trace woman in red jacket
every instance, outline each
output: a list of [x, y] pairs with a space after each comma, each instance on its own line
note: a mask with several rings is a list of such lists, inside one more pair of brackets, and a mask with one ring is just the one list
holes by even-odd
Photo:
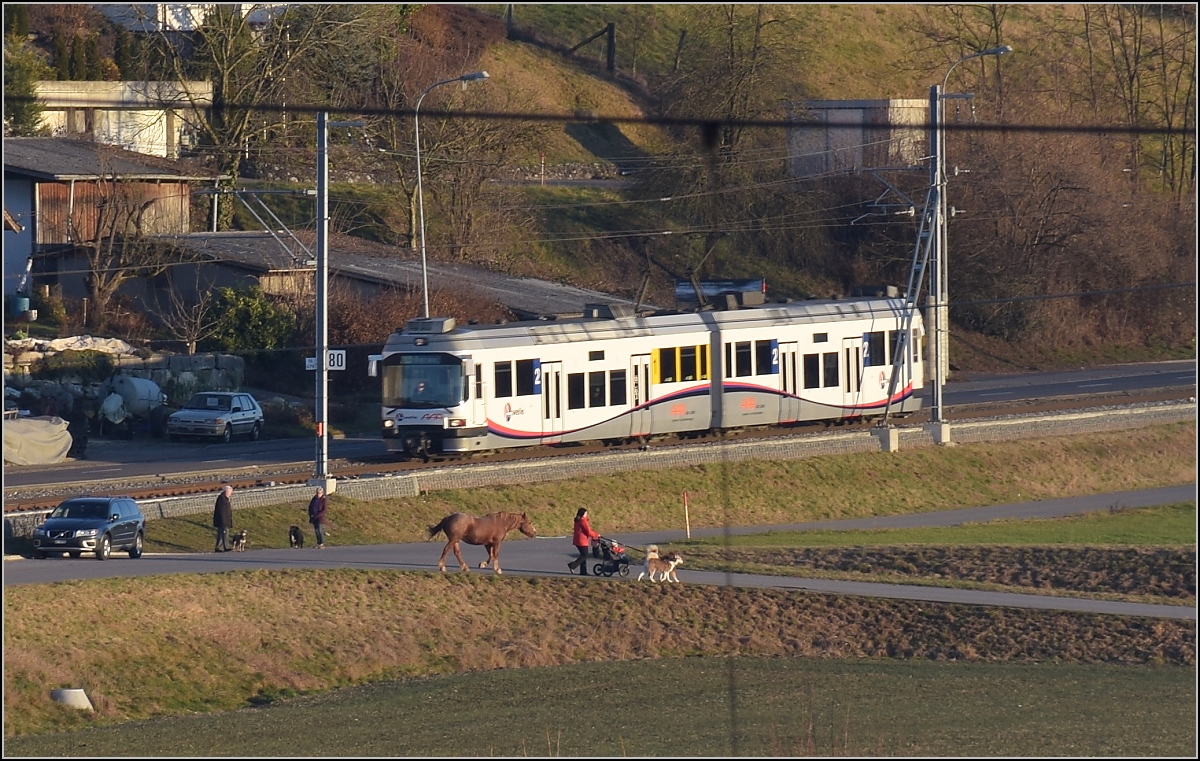
[[579, 553], [579, 558], [567, 564], [569, 569], [573, 571], [579, 568], [581, 575], [587, 575], [587, 561], [591, 540], [600, 538], [599, 534], [592, 529], [588, 520], [586, 508], [580, 508], [577, 512], [574, 522], [574, 528], [572, 542]]

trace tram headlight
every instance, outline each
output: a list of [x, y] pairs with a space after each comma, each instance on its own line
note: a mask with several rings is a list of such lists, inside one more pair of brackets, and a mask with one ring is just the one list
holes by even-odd
[[395, 428], [395, 421], [391, 419], [384, 419], [382, 422], [382, 427], [386, 429]]
[[467, 422], [465, 419], [455, 418], [446, 418], [446, 427], [451, 428], [461, 428], [466, 427]]

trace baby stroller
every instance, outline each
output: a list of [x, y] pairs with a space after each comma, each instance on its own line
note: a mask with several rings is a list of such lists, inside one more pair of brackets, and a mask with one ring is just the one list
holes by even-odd
[[625, 548], [615, 541], [604, 537], [599, 537], [593, 551], [594, 556], [601, 558], [600, 562], [595, 563], [592, 570], [594, 575], [599, 576], [611, 577], [614, 573], [624, 577], [629, 575], [630, 571], [629, 567], [630, 561], [627, 556]]

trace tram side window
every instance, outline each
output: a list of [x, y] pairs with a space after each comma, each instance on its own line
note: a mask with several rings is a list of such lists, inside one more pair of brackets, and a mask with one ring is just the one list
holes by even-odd
[[475, 377], [474, 381], [475, 387], [475, 398], [478, 400], [483, 398], [483, 370], [482, 363], [475, 365]]
[[893, 330], [888, 332], [888, 352], [887, 363], [890, 364], [896, 359], [899, 352], [898, 342], [903, 335], [903, 331], [897, 331]]
[[698, 375], [697, 354], [696, 347], [692, 346], [680, 347], [680, 378], [684, 381], [693, 381], [697, 379]]
[[879, 366], [887, 364], [887, 359], [885, 353], [885, 335], [883, 331], [875, 331], [866, 334], [866, 346], [867, 350], [865, 358], [864, 366]]
[[516, 363], [516, 396], [522, 396], [532, 395], [535, 393], [534, 372], [534, 360], [518, 360]]
[[736, 376], [740, 377], [744, 377], [752, 375], [752, 346], [751, 342], [738, 342], [735, 346], [735, 366]]
[[497, 362], [495, 366], [495, 382], [494, 386], [495, 390], [495, 398], [507, 398], [512, 396], [512, 363], [507, 361], [505, 362]]
[[755, 342], [755, 375], [768, 375], [772, 373], [772, 342], [768, 340]]
[[805, 354], [803, 358], [803, 372], [804, 376], [803, 387], [807, 389], [820, 387], [820, 354], [812, 353], [814, 354]]
[[602, 371], [588, 372], [588, 389], [589, 407], [600, 407], [605, 406], [606, 399], [605, 390], [605, 372]]
[[567, 375], [568, 397], [568, 409], [581, 409], [585, 407], [585, 382], [584, 373], [572, 373]]
[[828, 352], [823, 354], [824, 383], [824, 387], [836, 387], [840, 385], [838, 366], [838, 352]]
[[615, 370], [610, 372], [609, 383], [609, 406], [616, 406], [627, 404], [626, 379], [626, 370]]
[[912, 351], [912, 359], [915, 363], [920, 361], [920, 353], [921, 349], [918, 331], [915, 328], [912, 332], [911, 342], [910, 340]]
[[658, 350], [659, 358], [659, 382], [664, 383], [676, 382], [678, 380], [677, 363], [677, 348], [671, 348]]

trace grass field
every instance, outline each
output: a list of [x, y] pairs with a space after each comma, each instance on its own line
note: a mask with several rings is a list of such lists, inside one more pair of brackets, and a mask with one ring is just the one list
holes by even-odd
[[[123, 579], [5, 588], [5, 749], [19, 755], [1045, 755], [1187, 755], [1195, 749], [1195, 621], [1162, 620], [683, 585], [351, 570], [307, 570]], [[415, 500], [331, 501], [336, 544], [423, 540], [422, 528], [449, 509], [529, 509], [543, 534], [565, 533], [577, 504], [589, 503], [598, 529], [613, 532], [678, 527], [680, 491], [693, 494], [693, 526], [744, 512], [750, 524], [856, 517], [1195, 482], [1195, 427], [1177, 424], [1107, 435], [772, 463], [739, 463], [737, 468], [696, 468], [547, 484], [429, 494]], [[1114, 510], [1076, 518], [902, 531], [781, 534], [740, 537], [710, 549], [719, 552], [870, 553], [1038, 551], [1036, 573], [1053, 557], [1126, 558], [1190, 556], [1182, 581], [1105, 594], [1157, 597], [1195, 594], [1195, 504]], [[211, 532], [205, 516], [151, 523], [152, 551], [209, 549]], [[303, 504], [237, 511], [236, 523], [283, 545], [286, 524], [301, 521]], [[84, 687], [97, 709], [92, 715], [50, 702], [50, 688]], [[1070, 583], [1098, 583], [1109, 577], [1097, 571]], [[475, 723], [488, 728], [476, 741], [465, 736]], [[49, 597], [62, 615], [38, 614]], [[702, 542], [684, 550], [700, 562]]]
[[1188, 757], [1195, 753], [1195, 669], [1047, 664], [1009, 665], [770, 658], [676, 658], [499, 671], [367, 686], [214, 715], [176, 717], [94, 729], [5, 740], [6, 755], [104, 756], [484, 756], [705, 757], [732, 755], [783, 756], [1074, 756]]

